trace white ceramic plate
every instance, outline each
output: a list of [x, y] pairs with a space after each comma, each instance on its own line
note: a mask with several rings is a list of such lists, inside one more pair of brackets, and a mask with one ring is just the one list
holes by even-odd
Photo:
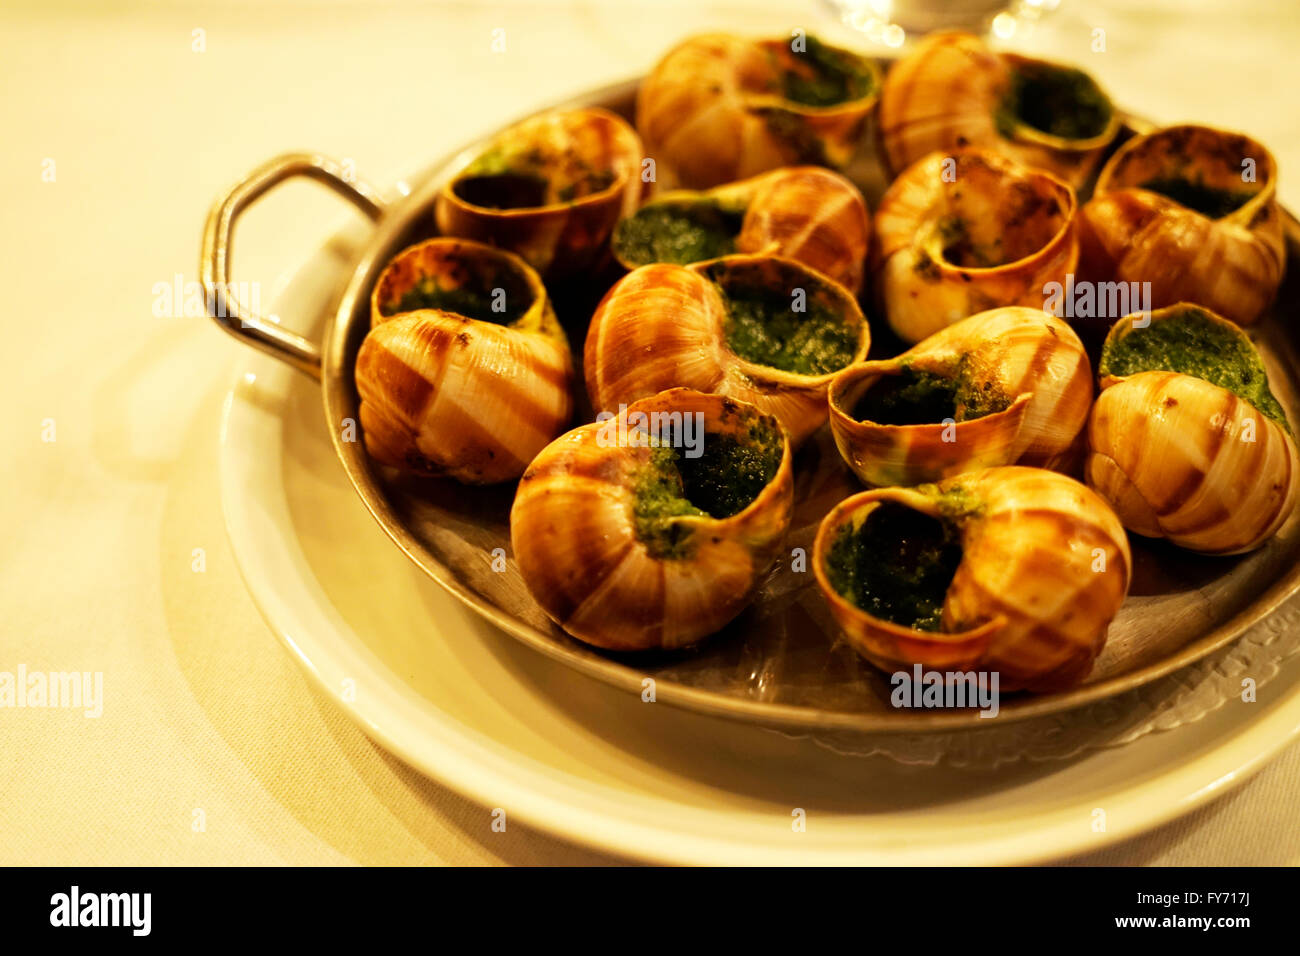
[[[573, 672], [498, 632], [424, 576], [383, 534], [354, 493], [329, 445], [316, 384], [297, 372], [250, 351], [242, 360], [223, 414], [220, 467], [225, 519], [241, 571], [268, 624], [312, 676], [376, 741], [419, 770], [508, 817], [592, 847], [652, 861], [720, 864], [981, 864], [1037, 862], [1094, 850], [1183, 814], [1243, 780], [1300, 731], [1300, 660], [1290, 660], [1254, 704], [1230, 704], [1191, 725], [1064, 761], [1022, 762], [992, 772], [902, 765], [882, 757], [851, 757], [765, 730], [651, 704]], [[321, 249], [289, 282], [275, 309], [305, 329], [310, 316], [324, 316], [348, 262], [347, 242], [338, 239]], [[803, 833], [791, 827], [798, 809], [807, 817]], [[1095, 831], [1096, 810], [1105, 811], [1106, 830]]]

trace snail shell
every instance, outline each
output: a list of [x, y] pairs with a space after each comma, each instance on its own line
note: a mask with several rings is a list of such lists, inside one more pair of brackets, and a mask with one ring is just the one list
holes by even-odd
[[[814, 546], [814, 576], [849, 644], [885, 672], [920, 666], [938, 671], [997, 671], [1000, 689], [1052, 690], [1080, 682], [1105, 643], [1107, 627], [1125, 599], [1131, 576], [1131, 554], [1123, 527], [1104, 500], [1079, 482], [1051, 471], [1014, 466], [977, 471], [918, 488], [885, 488], [859, 493], [840, 503], [822, 522]], [[914, 574], [915, 605], [903, 590], [899, 575]]]
[[971, 146], [995, 151], [1023, 165], [1046, 170], [1077, 189], [1084, 184], [1119, 131], [1120, 119], [1108, 97], [1085, 72], [1013, 54], [992, 52], [974, 35], [942, 31], [928, 36], [889, 70], [882, 88], [878, 112], [878, 134], [887, 165], [896, 173], [932, 152]]
[[637, 98], [636, 123], [650, 156], [657, 160], [660, 183], [696, 189], [708, 188], [779, 167], [807, 163], [843, 168], [852, 157], [879, 89], [879, 70], [871, 60], [805, 36], [805, 50], [794, 52], [791, 39], [753, 40], [722, 33], [691, 37], [667, 53], [641, 85]]
[[[1284, 275], [1286, 257], [1281, 217], [1276, 198], [1277, 169], [1273, 156], [1263, 145], [1245, 135], [1185, 124], [1129, 140], [1107, 163], [1080, 217], [1081, 273], [1101, 279], [1149, 283], [1151, 306], [1158, 308], [1185, 301], [1201, 305], [1243, 326], [1255, 322], [1273, 299]], [[1253, 172], [1253, 182], [1242, 180]]]
[[831, 430], [841, 454], [860, 480], [869, 485], [915, 485], [986, 467], [1018, 464], [1067, 470], [1074, 462], [1093, 397], [1092, 372], [1083, 344], [1067, 324], [1044, 311], [1020, 307], [1005, 307], [978, 314], [946, 328], [896, 358], [853, 365], [836, 375], [829, 392]]
[[838, 282], [855, 295], [860, 292], [870, 239], [869, 213], [860, 192], [846, 177], [819, 166], [787, 167], [702, 192], [678, 190], [656, 197], [617, 226], [612, 244], [614, 257], [628, 270], [654, 262], [691, 263], [733, 253], [772, 255], [794, 259]]
[[590, 108], [543, 112], [496, 135], [486, 148], [450, 179], [438, 194], [434, 212], [440, 234], [484, 242], [515, 252], [550, 280], [597, 270], [607, 258], [608, 242], [617, 220], [634, 212], [649, 187], [641, 179], [642, 145], [629, 123], [607, 110]]
[[573, 369], [569, 346], [539, 276], [519, 256], [478, 243], [439, 237], [402, 251], [382, 272], [372, 294], [372, 325], [359, 350], [354, 375], [361, 400], [360, 419], [367, 450], [376, 461], [419, 474], [444, 475], [469, 484], [489, 484], [517, 478], [534, 455], [567, 426], [573, 414]]
[[[865, 357], [870, 342], [869, 329], [856, 300], [842, 286], [789, 259], [735, 255], [691, 265], [649, 264], [630, 273], [612, 287], [593, 314], [585, 344], [584, 365], [588, 393], [595, 408], [609, 410], [676, 386], [731, 396], [778, 418], [796, 448], [827, 418], [826, 392], [835, 371]], [[756, 302], [769, 302], [777, 324], [799, 315], [785, 330], [764, 323], [740, 324], [738, 314]], [[755, 332], [778, 352], [746, 351], [758, 360], [744, 358], [746, 331]], [[790, 370], [759, 362], [783, 360]]]
[[1076, 198], [1071, 187], [1045, 172], [1021, 167], [999, 155], [979, 150], [960, 150], [951, 154], [933, 153], [907, 169], [889, 187], [876, 214], [875, 268], [880, 303], [892, 329], [904, 340], [912, 344], [961, 319], [999, 306], [1020, 305], [1041, 308], [1046, 300], [1044, 288], [1048, 282], [1064, 283], [1079, 259], [1075, 228]]
[[[791, 451], [775, 419], [744, 403], [686, 389], [674, 389], [633, 404], [619, 416], [577, 428], [555, 440], [534, 459], [520, 483], [510, 517], [513, 551], [526, 585], [550, 618], [573, 636], [604, 649], [625, 650], [681, 647], [716, 632], [748, 604], [780, 549], [792, 518], [793, 498]], [[655, 423], [675, 414], [679, 448], [650, 446], [645, 436], [666, 433]], [[702, 422], [699, 464], [691, 465], [690, 422]], [[712, 489], [718, 480], [735, 483], [729, 498], [716, 497]], [[655, 504], [665, 482], [672, 488], [665, 506]]]
[[[1133, 315], [1119, 321], [1107, 337], [1100, 364], [1101, 390], [1088, 423], [1089, 454], [1086, 469], [1087, 483], [1111, 503], [1128, 529], [1148, 537], [1163, 537], [1184, 548], [1202, 552], [1229, 554], [1255, 549], [1276, 532], [1294, 511], [1300, 488], [1300, 457], [1284, 413], [1269, 389], [1264, 368], [1248, 338], [1237, 326], [1210, 312], [1185, 303], [1151, 312], [1149, 327], [1135, 327]], [[1232, 382], [1240, 391], [1253, 391], [1251, 399], [1187, 371], [1186, 361], [1161, 361], [1173, 354], [1157, 337], [1177, 334], [1180, 323], [1200, 330], [1186, 347], [1209, 346], [1211, 363], [1234, 361], [1248, 372], [1232, 374]], [[1143, 349], [1125, 357], [1125, 344]], [[1147, 348], [1139, 339], [1148, 336], [1157, 344]]]

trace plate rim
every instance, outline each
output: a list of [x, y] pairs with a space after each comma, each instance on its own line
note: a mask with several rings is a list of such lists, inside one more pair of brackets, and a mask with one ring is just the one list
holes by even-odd
[[[250, 441], [248, 425], [258, 414], [272, 419], [278, 437], [285, 424], [279, 408], [297, 373], [263, 355], [240, 355], [221, 408], [218, 473], [223, 520], [241, 578], [267, 626], [318, 688], [372, 739], [424, 775], [438, 781], [483, 807], [511, 799], [512, 814], [531, 827], [597, 851], [668, 864], [831, 864], [955, 862], [1005, 864], [1039, 863], [1103, 849], [1182, 816], [1245, 781], [1300, 734], [1300, 683], [1267, 716], [1244, 718], [1217, 746], [1136, 787], [1122, 790], [1111, 803], [1114, 828], [1069, 840], [971, 841], [937, 861], [932, 850], [923, 858], [898, 860], [891, 851], [832, 846], [781, 848], [716, 836], [685, 835], [662, 824], [631, 819], [564, 799], [578, 792], [589, 798], [594, 790], [622, 810], [628, 793], [592, 781], [564, 782], [557, 794], [556, 770], [517, 750], [513, 763], [498, 751], [506, 745], [488, 739], [409, 687], [366, 647], [363, 651], [398, 682], [399, 696], [415, 697], [426, 717], [440, 722], [443, 733], [428, 736], [411, 727], [403, 734], [403, 708], [382, 694], [360, 694], [351, 702], [328, 677], [336, 634], [321, 636], [276, 588], [277, 573], [296, 575], [300, 566], [273, 553], [269, 564], [260, 554], [254, 534], [259, 528], [270, 537], [261, 543], [276, 549], [298, 548], [297, 539], [287, 542], [268, 507], [286, 505], [280, 442], [266, 454], [244, 454], [240, 443]], [[277, 392], [276, 409], [239, 399], [248, 371]], [[247, 490], [258, 485], [239, 479], [251, 471], [269, 475], [277, 497], [272, 502]], [[325, 248], [321, 246], [298, 268], [286, 288], [289, 292]], [[1046, 832], [1060, 836], [1059, 809], [1044, 812]], [[330, 628], [331, 608], [313, 605], [307, 617], [317, 616]], [[1128, 800], [1149, 808], [1145, 814], [1116, 813]], [[720, 814], [692, 807], [685, 811], [695, 815]], [[663, 804], [669, 797], [641, 798]]]

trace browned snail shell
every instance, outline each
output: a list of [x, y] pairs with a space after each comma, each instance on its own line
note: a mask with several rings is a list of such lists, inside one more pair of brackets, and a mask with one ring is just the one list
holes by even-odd
[[634, 211], [650, 187], [641, 176], [642, 150], [640, 139], [626, 121], [605, 109], [549, 110], [497, 134], [487, 147], [451, 178], [436, 197], [435, 216], [440, 234], [485, 242], [517, 253], [549, 280], [592, 272], [608, 259], [608, 241], [618, 220]]
[[420, 474], [443, 475], [471, 484], [489, 484], [517, 478], [538, 451], [567, 426], [573, 414], [573, 369], [569, 346], [540, 278], [522, 259], [508, 252], [474, 242], [442, 238], [425, 241], [400, 253], [382, 272], [372, 294], [372, 327], [359, 349], [354, 375], [361, 400], [360, 419], [367, 450], [376, 461]]
[[726, 395], [750, 403], [779, 419], [796, 447], [827, 420], [826, 392], [834, 372], [865, 356], [870, 342], [868, 326], [854, 297], [839, 284], [789, 259], [736, 255], [690, 265], [654, 264], [635, 269], [612, 287], [593, 314], [584, 348], [584, 369], [589, 396], [595, 409], [616, 412], [620, 406], [678, 386]]
[[1181, 125], [1131, 139], [1113, 155], [1101, 172], [1092, 198], [1080, 213], [1081, 272], [1093, 280], [1148, 284], [1150, 305], [1157, 308], [1192, 301], [1243, 326], [1255, 322], [1272, 301], [1284, 275], [1286, 257], [1281, 216], [1276, 199], [1277, 164], [1268, 149], [1249, 137], [1202, 126]]
[[930, 153], [970, 146], [998, 152], [1023, 165], [1046, 170], [1077, 189], [1083, 186], [1120, 129], [1120, 118], [1107, 96], [1087, 74], [1079, 70], [1010, 53], [993, 52], [971, 33], [939, 32], [923, 38], [913, 51], [893, 65], [885, 79], [878, 109], [878, 132], [886, 162], [896, 174]]
[[1086, 471], [1087, 483], [1111, 503], [1127, 528], [1141, 535], [1166, 538], [1182, 547], [1201, 552], [1230, 554], [1255, 549], [1276, 533], [1294, 511], [1300, 490], [1300, 458], [1285, 412], [1271, 391], [1263, 362], [1244, 332], [1228, 320], [1188, 302], [1129, 317], [1116, 322], [1105, 342], [1099, 367], [1102, 386], [1088, 425], [1089, 453]]
[[776, 419], [743, 402], [686, 389], [674, 389], [632, 404], [617, 416], [577, 428], [555, 440], [536, 457], [521, 480], [510, 517], [513, 551], [526, 585], [550, 618], [572, 635], [595, 646], [617, 651], [681, 647], [719, 630], [750, 602], [763, 574], [769, 570], [788, 531], [794, 502], [790, 447]]
[[877, 296], [890, 326], [903, 339], [912, 344], [963, 318], [998, 306], [1016, 305], [1043, 308], [1048, 283], [1065, 283], [1079, 260], [1075, 227], [1076, 199], [1071, 187], [1045, 172], [1022, 167], [997, 154], [978, 150], [959, 150], [949, 154], [934, 152], [899, 174], [882, 199], [875, 218], [876, 241], [873, 256]]
[[699, 35], [686, 40], [663, 57], [639, 88], [635, 121], [650, 157], [656, 159], [660, 183], [668, 187], [701, 189], [749, 177], [767, 170], [806, 162], [842, 169], [854, 153], [879, 89], [879, 71], [872, 60], [801, 35], [759, 41], [726, 34]]
[[1021, 307], [1004, 307], [975, 315], [938, 332], [898, 357], [853, 365], [836, 375], [829, 392], [831, 430], [841, 454], [860, 480], [869, 485], [914, 485], [989, 466], [1021, 464], [1067, 470], [1076, 463], [1093, 393], [1091, 367], [1081, 341], [1067, 324], [1043, 311]]
[[933, 485], [865, 491], [842, 501], [822, 522], [814, 546], [813, 564], [817, 582], [847, 640], [870, 662], [885, 671], [911, 670], [914, 664], [933, 671], [998, 673], [999, 689], [1056, 690], [1083, 680], [1105, 643], [1107, 628], [1125, 599], [1131, 575], [1131, 555], [1124, 529], [1105, 501], [1081, 483], [1052, 471], [1014, 466], [967, 473]]
[[796, 260], [840, 283], [855, 295], [860, 293], [870, 240], [870, 222], [865, 202], [855, 186], [846, 177], [820, 166], [786, 167], [705, 191], [677, 190], [656, 197], [616, 227], [612, 248], [616, 259], [629, 270], [655, 262], [688, 264], [734, 253], [775, 255]]

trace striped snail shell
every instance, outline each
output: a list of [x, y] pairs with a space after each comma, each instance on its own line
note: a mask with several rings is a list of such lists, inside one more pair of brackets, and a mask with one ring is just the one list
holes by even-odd
[[1284, 275], [1286, 257], [1281, 215], [1276, 198], [1277, 163], [1266, 147], [1247, 136], [1201, 126], [1174, 126], [1130, 140], [1114, 154], [1102, 170], [1092, 197], [1080, 212], [1081, 273], [1102, 280], [1149, 283], [1151, 305], [1158, 308], [1185, 301], [1197, 303], [1243, 326], [1255, 322], [1272, 301]]
[[1271, 391], [1263, 361], [1243, 331], [1228, 320], [1192, 304], [1182, 303], [1149, 313], [1126, 317], [1115, 324], [1104, 344], [1099, 367], [1101, 389], [1088, 423], [1089, 452], [1086, 469], [1087, 483], [1111, 503], [1128, 529], [1145, 536], [1166, 538], [1185, 549], [1229, 555], [1257, 548], [1276, 533], [1294, 511], [1300, 490], [1300, 466], [1295, 439], [1283, 409]]
[[865, 357], [870, 342], [869, 329], [856, 300], [842, 286], [794, 261], [773, 257], [736, 255], [690, 265], [654, 264], [635, 269], [611, 288], [593, 314], [585, 344], [584, 368], [589, 397], [597, 410], [609, 410], [676, 386], [725, 395], [750, 403], [779, 420], [796, 447], [827, 420], [826, 392], [834, 372]]
[[1047, 283], [1065, 283], [1079, 259], [1075, 226], [1076, 198], [1071, 187], [1047, 173], [1022, 167], [996, 154], [979, 150], [959, 150], [950, 154], [934, 153], [912, 165], [895, 180], [882, 199], [875, 218], [876, 240], [873, 259], [878, 298], [889, 324], [901, 338], [912, 344], [955, 322], [979, 312], [1005, 305], [1044, 306]]
[[1125, 599], [1131, 576], [1131, 555], [1124, 529], [1105, 501], [1081, 483], [1049, 470], [1010, 466], [967, 473], [933, 485], [865, 491], [844, 500], [824, 518], [815, 541], [813, 561], [816, 580], [849, 644], [882, 671], [910, 670], [917, 663], [927, 670], [997, 672], [1000, 690], [1056, 690], [1083, 680], [1105, 643], [1107, 628]]
[[878, 135], [887, 165], [896, 173], [932, 152], [971, 146], [995, 151], [1023, 165], [1046, 170], [1078, 190], [1083, 186], [1120, 130], [1120, 118], [1107, 96], [1086, 72], [1020, 55], [990, 51], [975, 35], [942, 31], [928, 36], [890, 69], [883, 84], [878, 111]]
[[440, 234], [471, 239], [515, 252], [549, 280], [593, 272], [608, 260], [608, 241], [618, 220], [634, 211], [648, 189], [641, 176], [642, 142], [627, 122], [605, 109], [591, 108], [543, 112], [501, 132], [477, 155], [449, 179], [436, 198], [435, 217]]
[[829, 392], [831, 430], [841, 454], [860, 480], [872, 486], [920, 484], [987, 467], [1018, 464], [1067, 470], [1074, 464], [1093, 396], [1091, 367], [1080, 339], [1067, 324], [1044, 311], [1012, 306], [984, 312], [947, 327], [898, 357], [853, 365], [836, 375]]
[[808, 162], [843, 169], [854, 153], [879, 89], [879, 71], [871, 59], [823, 43], [809, 35], [755, 41], [723, 33], [691, 37], [667, 53], [643, 82], [637, 96], [636, 123], [650, 157], [656, 159], [661, 185], [700, 189], [749, 177], [779, 167]]
[[383, 270], [372, 293], [372, 326], [359, 349], [354, 376], [361, 400], [360, 419], [368, 454], [380, 463], [424, 475], [444, 475], [468, 484], [489, 484], [518, 478], [534, 455], [569, 424], [573, 409], [573, 367], [568, 343], [538, 274], [512, 253], [470, 241], [438, 238], [405, 249]]
[[776, 419], [743, 402], [686, 389], [673, 389], [631, 405], [618, 416], [579, 427], [555, 440], [536, 457], [520, 481], [510, 518], [513, 551], [525, 583], [547, 615], [574, 637], [601, 648], [625, 651], [683, 647], [719, 630], [747, 606], [785, 539], [794, 506], [791, 451]]
[[705, 191], [676, 190], [656, 197], [618, 225], [611, 245], [615, 258], [628, 270], [655, 262], [687, 264], [734, 253], [774, 255], [798, 261], [843, 285], [856, 296], [860, 291], [870, 239], [869, 213], [860, 191], [844, 176], [818, 166], [786, 167]]

